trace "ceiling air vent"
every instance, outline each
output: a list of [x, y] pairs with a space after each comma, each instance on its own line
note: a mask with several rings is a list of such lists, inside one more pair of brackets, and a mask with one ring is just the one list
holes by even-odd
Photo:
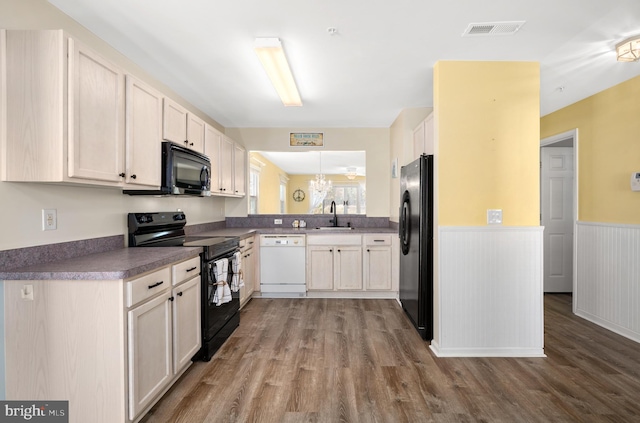
[[525, 23], [525, 21], [511, 21], [507, 22], [470, 23], [462, 35], [462, 37], [484, 35], [511, 35], [516, 33]]

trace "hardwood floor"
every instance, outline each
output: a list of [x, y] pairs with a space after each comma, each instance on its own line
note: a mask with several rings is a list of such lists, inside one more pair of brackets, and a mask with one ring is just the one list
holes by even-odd
[[640, 345], [572, 315], [570, 295], [545, 295], [545, 358], [436, 358], [411, 326], [398, 304], [392, 300], [254, 299], [243, 309], [240, 326], [209, 363], [197, 362], [148, 414], [142, 422], [430, 422], [623, 422], [640, 421]]

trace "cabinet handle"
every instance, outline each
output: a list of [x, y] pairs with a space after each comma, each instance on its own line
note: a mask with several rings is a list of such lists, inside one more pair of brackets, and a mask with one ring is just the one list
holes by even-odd
[[160, 285], [164, 283], [164, 281], [160, 281], [158, 282], [157, 282], [151, 285], [148, 285], [148, 289], [151, 289]]
[[193, 267], [186, 270], [186, 272], [190, 272], [198, 268], [196, 267], [198, 266], [194, 267]]
[[136, 179], [137, 177], [134, 173], [132, 176], [131, 174], [131, 179]]
[[370, 252], [370, 249], [367, 249], [367, 252]]
[[330, 252], [333, 252], [333, 249], [329, 249]]
[[188, 145], [193, 146], [194, 146], [194, 143], [191, 143]]
[[125, 172], [119, 174], [120, 177], [124, 177], [127, 175], [124, 173]]
[[178, 296], [182, 296], [183, 294], [183, 292], [181, 292], [177, 293]]
[[375, 239], [374, 242], [383, 242], [386, 240], [383, 240]]
[[340, 254], [341, 250], [340, 249], [337, 250]]
[[168, 298], [168, 300], [173, 302], [175, 298], [172, 296]]

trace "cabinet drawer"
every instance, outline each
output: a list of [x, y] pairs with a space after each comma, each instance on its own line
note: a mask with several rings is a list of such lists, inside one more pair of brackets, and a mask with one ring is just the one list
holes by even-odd
[[199, 274], [200, 272], [200, 257], [198, 256], [180, 263], [178, 263], [172, 266], [172, 277], [173, 285], [178, 284]]
[[365, 246], [390, 246], [392, 242], [392, 234], [381, 234], [377, 235], [371, 234], [369, 235], [364, 235], [363, 240]]
[[164, 268], [126, 283], [127, 301], [127, 307], [130, 307], [167, 289], [171, 286], [171, 272], [169, 267]]

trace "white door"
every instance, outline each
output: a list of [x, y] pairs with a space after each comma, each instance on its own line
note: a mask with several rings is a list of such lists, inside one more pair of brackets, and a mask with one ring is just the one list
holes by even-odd
[[574, 183], [574, 155], [572, 147], [543, 147], [541, 151], [541, 224], [544, 228], [544, 292], [572, 292], [573, 270], [572, 266], [573, 258], [573, 228], [574, 222], [573, 203], [574, 195], [573, 191]]

